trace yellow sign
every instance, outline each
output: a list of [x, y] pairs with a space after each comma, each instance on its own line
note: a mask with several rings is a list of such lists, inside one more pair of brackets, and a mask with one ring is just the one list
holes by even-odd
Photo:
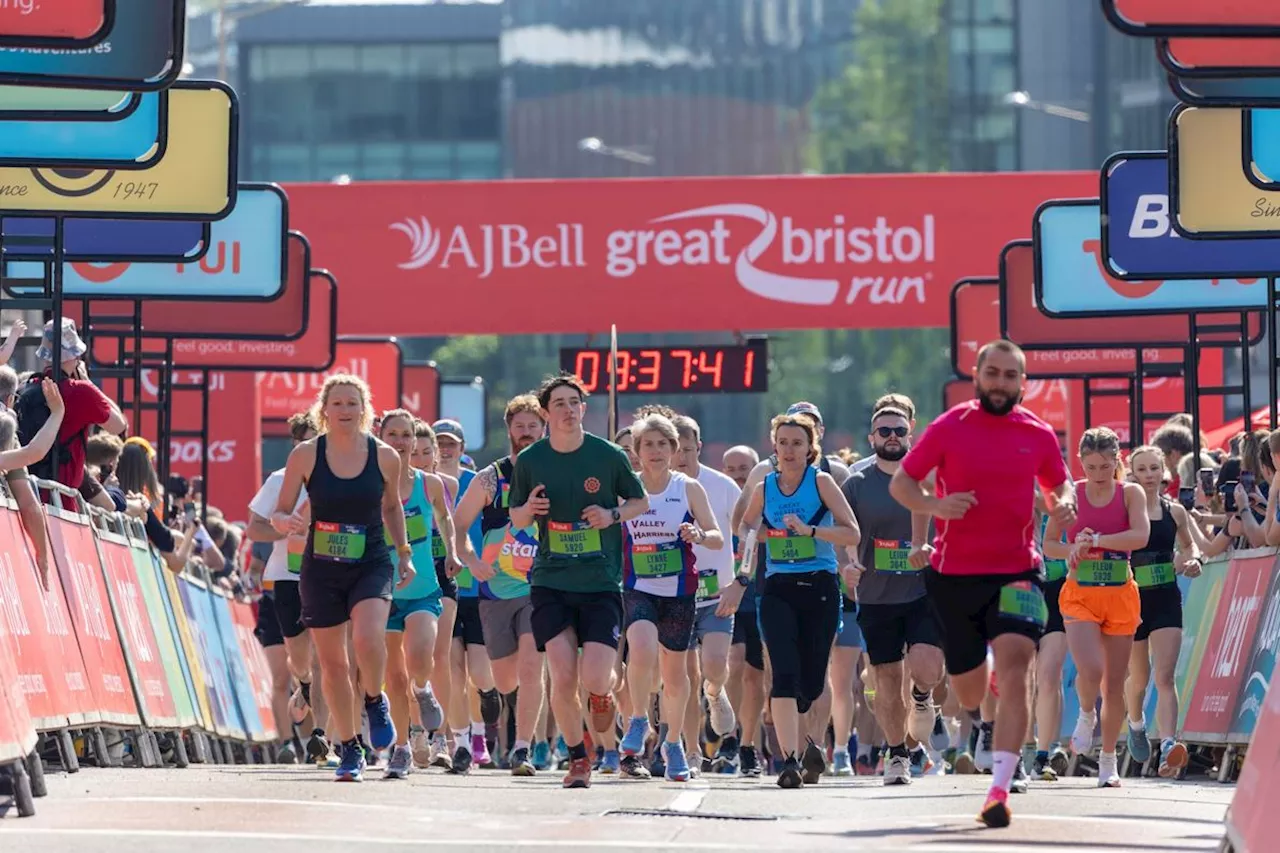
[[234, 143], [238, 129], [235, 93], [228, 87], [216, 81], [180, 82], [169, 89], [167, 144], [163, 158], [150, 168], [126, 171], [66, 168], [0, 168], [0, 210], [43, 213], [72, 213], [80, 217], [100, 215], [116, 218], [185, 218], [218, 219], [228, 214], [234, 205], [236, 178], [236, 152]]
[[1243, 112], [1240, 108], [1197, 108], [1184, 109], [1177, 114], [1173, 128], [1176, 144], [1173, 148], [1176, 174], [1175, 199], [1171, 199], [1179, 227], [1191, 234], [1261, 234], [1280, 233], [1280, 191], [1261, 190], [1248, 179], [1242, 162]]

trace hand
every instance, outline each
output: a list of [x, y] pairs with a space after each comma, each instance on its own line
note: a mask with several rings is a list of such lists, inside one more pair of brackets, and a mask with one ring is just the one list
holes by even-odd
[[303, 535], [308, 532], [309, 522], [300, 512], [287, 515], [280, 513], [273, 514], [271, 522], [274, 529], [278, 532], [284, 534]]
[[1050, 515], [1061, 530], [1066, 530], [1075, 524], [1077, 516], [1077, 508], [1074, 500], [1060, 501], [1051, 511]]
[[810, 525], [805, 524], [796, 514], [786, 514], [783, 519], [783, 523], [791, 532], [801, 536], [812, 536], [814, 528]]
[[1092, 546], [1092, 539], [1095, 532], [1090, 528], [1086, 528], [1077, 533], [1074, 542], [1076, 544], [1087, 544]]
[[1185, 577], [1192, 578], [1199, 577], [1202, 573], [1202, 564], [1198, 558], [1193, 558], [1185, 561], [1182, 565], [1182, 573]]
[[746, 588], [737, 582], [732, 582], [720, 592], [720, 599], [716, 608], [715, 615], [720, 618], [726, 618], [736, 614], [745, 595]]
[[65, 405], [56, 381], [41, 381], [41, 386], [46, 402], [53, 417], [59, 417], [63, 415], [65, 411]]
[[444, 563], [445, 574], [447, 578], [453, 579], [459, 576], [463, 570], [464, 566], [455, 559], [446, 556]]
[[473, 552], [467, 552], [464, 556], [464, 561], [474, 577], [481, 582], [487, 582], [493, 579], [496, 575], [496, 568], [483, 561]]
[[1238, 511], [1245, 511], [1249, 506], [1248, 494], [1242, 484], [1237, 483], [1234, 492], [1235, 503]]
[[245, 591], [250, 594], [255, 594], [262, 591], [262, 582], [263, 572], [260, 570], [251, 570], [245, 575], [243, 580]]
[[27, 325], [23, 319], [17, 318], [12, 322], [9, 333], [0, 352], [11, 354], [16, 348], [18, 342], [25, 334], [27, 330]]
[[693, 544], [700, 544], [703, 537], [701, 531], [693, 524], [686, 522], [681, 524], [679, 531], [680, 538], [685, 542]]
[[913, 548], [909, 555], [908, 562], [911, 567], [916, 570], [922, 570], [930, 566], [931, 560], [931, 555], [934, 550], [932, 546], [928, 544], [923, 544]]
[[404, 590], [416, 578], [416, 570], [413, 564], [411, 557], [407, 555], [400, 559], [399, 565], [400, 578], [395, 590]]
[[845, 564], [841, 571], [848, 594], [852, 598], [865, 571], [864, 567], [855, 561]]
[[48, 554], [45, 553], [40, 555], [37, 561], [37, 573], [43, 590], [47, 593], [51, 591], [50, 580], [50, 568]]
[[957, 520], [963, 518], [969, 509], [977, 504], [975, 493], [971, 492], [958, 492], [950, 494], [936, 502], [932, 514], [938, 518], [945, 520]]
[[1076, 568], [1081, 560], [1092, 550], [1092, 546], [1091, 542], [1077, 542], [1072, 545], [1067, 560], [1069, 568]]
[[545, 495], [545, 486], [539, 483], [530, 493], [529, 498], [524, 505], [525, 510], [531, 512], [536, 516], [546, 515], [549, 511], [549, 500]]
[[585, 507], [580, 517], [585, 521], [593, 528], [599, 530], [603, 530], [609, 528], [613, 523], [613, 519], [612, 512], [596, 505]]

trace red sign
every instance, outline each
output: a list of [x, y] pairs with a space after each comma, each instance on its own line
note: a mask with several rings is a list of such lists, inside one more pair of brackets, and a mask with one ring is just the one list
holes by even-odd
[[32, 40], [59, 40], [91, 43], [104, 35], [109, 24], [107, 12], [107, 0], [27, 0], [23, 2], [0, 2], [0, 45], [15, 44], [28, 44]]
[[1164, 43], [1164, 60], [1173, 70], [1193, 76], [1223, 69], [1248, 69], [1263, 70], [1280, 69], [1280, 41], [1273, 38], [1173, 38]]
[[1228, 733], [1242, 685], [1265, 597], [1270, 583], [1275, 557], [1269, 554], [1265, 556], [1231, 559], [1231, 569], [1226, 578], [1185, 718], [1182, 735], [1189, 741], [1222, 742]]
[[336, 356], [330, 369], [316, 372], [267, 372], [259, 374], [258, 381], [261, 404], [261, 418], [271, 420], [285, 420], [297, 412], [308, 410], [313, 406], [325, 381], [329, 376], [341, 373], [352, 374], [365, 380], [370, 388], [374, 413], [399, 407], [401, 395], [402, 350], [394, 340], [349, 340], [339, 339], [336, 350]]
[[[1190, 336], [1190, 320], [1186, 314], [1157, 315], [1138, 318], [1123, 316], [1088, 318], [1051, 318], [1041, 312], [1035, 301], [1034, 288], [1034, 255], [1031, 241], [1017, 241], [1008, 244], [1001, 254], [1000, 298], [1004, 303], [1002, 329], [1006, 337], [1023, 346], [1036, 347], [1062, 347], [1115, 346], [1140, 343], [1148, 347], [1184, 345]], [[1202, 314], [1198, 319], [1201, 325], [1234, 323], [1238, 329], [1240, 316], [1236, 314]], [[1201, 340], [1220, 341], [1238, 341], [1238, 332], [1200, 334]], [[1261, 334], [1261, 318], [1257, 312], [1250, 312], [1250, 340]], [[1112, 283], [1119, 288], [1125, 285], [1117, 280]]]
[[1213, 35], [1227, 32], [1280, 31], [1280, 9], [1273, 0], [1219, 0], [1213, 3], [1206, 0], [1104, 0], [1103, 8], [1114, 25], [1126, 32], [1137, 35]]
[[[202, 449], [209, 454], [209, 473], [205, 487], [210, 505], [220, 508], [230, 520], [247, 520], [249, 503], [256, 493], [261, 477], [261, 420], [256, 376], [248, 373], [216, 372], [208, 374], [209, 401], [208, 446], [203, 449], [198, 438], [176, 437], [170, 440], [171, 470], [190, 479], [201, 474]], [[201, 428], [202, 402], [199, 392], [178, 390], [174, 393], [171, 424], [175, 431], [192, 431]], [[193, 378], [178, 370], [175, 381], [190, 382]]]
[[1237, 853], [1264, 853], [1280, 835], [1280, 810], [1275, 808], [1276, 799], [1280, 792], [1279, 780], [1275, 772], [1277, 758], [1280, 754], [1280, 689], [1268, 689], [1245, 758], [1235, 793], [1226, 818], [1229, 836]]
[[266, 731], [263, 739], [269, 741], [277, 738], [272, 700], [272, 687], [273, 681], [269, 665], [262, 648], [255, 635], [256, 622], [251, 605], [233, 600], [227, 600], [246, 671], [246, 677], [252, 689], [259, 716]]
[[175, 728], [179, 724], [174, 698], [170, 689], [155, 634], [140, 591], [131, 552], [125, 540], [113, 541], [107, 537], [98, 537], [99, 551], [108, 586], [109, 596], [114, 605], [117, 627], [121, 634], [135, 681], [135, 695], [139, 701], [143, 725]]
[[404, 364], [402, 370], [402, 406], [419, 419], [431, 423], [438, 420], [440, 375], [437, 367], [433, 364]]
[[17, 664], [11, 648], [12, 643], [6, 631], [4, 620], [0, 618], [0, 761], [7, 762], [24, 759], [36, 745], [37, 735], [28, 705], [19, 687]]
[[[307, 184], [288, 186], [291, 218], [312, 240], [338, 278], [361, 295], [343, 306], [340, 333], [370, 335], [536, 334], [602, 332], [615, 322], [634, 332], [734, 330], [946, 327], [948, 286], [963, 275], [990, 271], [1000, 246], [1013, 234], [1026, 233], [1037, 205], [1048, 199], [1096, 194], [1097, 175], [1081, 173], [1042, 173], [815, 176], [593, 180]], [[639, 293], [659, 303], [681, 304], [679, 311], [629, 312], [621, 295]], [[484, 308], [469, 311], [397, 310], [397, 306], [451, 302], [461, 298]]]

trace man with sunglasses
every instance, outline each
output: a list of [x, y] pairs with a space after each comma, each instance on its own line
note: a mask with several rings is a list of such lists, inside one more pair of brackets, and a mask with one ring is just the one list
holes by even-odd
[[[911, 758], [905, 742], [908, 734], [920, 744], [928, 744], [938, 716], [932, 701], [932, 690], [943, 680], [944, 670], [940, 625], [923, 583], [924, 559], [911, 560], [916, 544], [925, 542], [928, 531], [928, 516], [914, 515], [891, 496], [888, 486], [912, 444], [911, 420], [906, 410], [887, 405], [873, 413], [868, 441], [874, 452], [874, 464], [852, 474], [842, 488], [858, 521], [862, 538], [856, 550], [850, 549], [851, 565], [845, 575], [851, 596], [856, 586], [858, 618], [877, 688], [874, 712], [890, 747], [884, 774], [884, 785], [911, 783]], [[910, 676], [913, 706], [908, 718], [904, 680]]]

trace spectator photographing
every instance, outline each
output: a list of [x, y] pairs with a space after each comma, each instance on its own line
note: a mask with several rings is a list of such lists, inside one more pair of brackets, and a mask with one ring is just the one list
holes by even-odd
[[[4, 471], [4, 478], [11, 494], [16, 503], [23, 527], [29, 538], [37, 567], [43, 579], [47, 577], [49, 569], [48, 541], [45, 519], [37, 494], [31, 483], [26, 466], [13, 466]], [[5, 365], [0, 365], [0, 412], [10, 414], [16, 435], [17, 423], [12, 408], [19, 384], [19, 377], [13, 369]]]
[[25, 466], [42, 458], [52, 446], [64, 417], [65, 408], [58, 387], [52, 382], [40, 389], [50, 413], [44, 424], [28, 444], [21, 446], [18, 441], [18, 425], [16, 417], [7, 408], [0, 412], [0, 470], [19, 508], [20, 517], [31, 542], [41, 582], [45, 589], [49, 588], [48, 576], [49, 570], [47, 538], [43, 514], [36, 495], [31, 487]]
[[183, 530], [179, 539], [175, 539], [174, 532], [163, 523], [156, 509], [164, 507], [164, 497], [146, 445], [130, 441], [124, 445], [118, 462], [117, 478], [129, 515], [143, 520], [149, 542], [158, 550], [169, 568], [176, 572], [183, 569], [196, 547], [210, 569], [218, 572], [222, 567], [222, 555], [203, 530], [197, 525], [193, 505], [189, 505], [183, 521]]

